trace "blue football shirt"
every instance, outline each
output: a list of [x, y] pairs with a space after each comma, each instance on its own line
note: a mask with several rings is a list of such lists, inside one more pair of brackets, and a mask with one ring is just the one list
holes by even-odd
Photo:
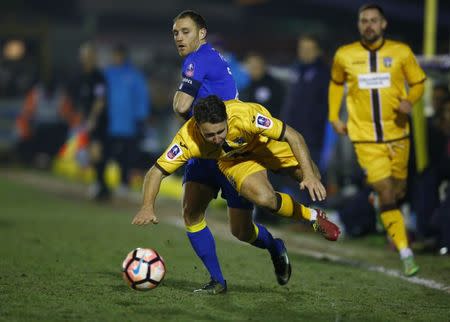
[[210, 44], [205, 43], [196, 51], [191, 53], [185, 58], [182, 69], [182, 80], [178, 90], [194, 97], [194, 103], [199, 99], [204, 98], [210, 95], [216, 95], [223, 100], [228, 100], [238, 98], [238, 93], [235, 81], [232, 75], [231, 70], [227, 62], [218, 51], [216, 51]]

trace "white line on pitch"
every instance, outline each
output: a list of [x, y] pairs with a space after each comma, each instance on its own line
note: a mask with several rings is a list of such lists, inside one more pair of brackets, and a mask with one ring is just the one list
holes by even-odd
[[[409, 283], [420, 285], [425, 287], [450, 293], [450, 286], [440, 283], [430, 279], [422, 278], [416, 276], [410, 277], [404, 276], [400, 271], [379, 266], [372, 265], [365, 262], [347, 259], [343, 257], [328, 253], [296, 248], [291, 248], [289, 252], [309, 257], [320, 260], [324, 260], [349, 266], [367, 270], [368, 271], [376, 272], [396, 278], [399, 278]], [[229, 234], [225, 234], [222, 227], [227, 225], [218, 221], [213, 220], [215, 227], [221, 226], [220, 231], [216, 228], [215, 233], [223, 239], [231, 241], [238, 242], [238, 240]], [[182, 219], [178, 217], [173, 217], [165, 216], [164, 221], [181, 228], [185, 229]], [[229, 230], [227, 226], [225, 230]]]

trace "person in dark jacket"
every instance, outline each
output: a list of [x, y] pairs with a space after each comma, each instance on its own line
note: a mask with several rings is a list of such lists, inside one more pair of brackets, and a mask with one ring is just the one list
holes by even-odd
[[[249, 53], [245, 60], [245, 66], [249, 73], [251, 80], [246, 89], [241, 92], [239, 97], [242, 101], [255, 102], [265, 106], [274, 117], [279, 118], [280, 114], [280, 110], [283, 102], [285, 91], [284, 87], [281, 83], [268, 73], [266, 62], [263, 56], [257, 53]], [[280, 218], [272, 215], [269, 211], [263, 208], [256, 206], [254, 209], [254, 218], [259, 221], [274, 224], [279, 222]], [[272, 173], [268, 173], [271, 182], [277, 189], [282, 187], [284, 179]]]
[[96, 50], [92, 43], [85, 43], [80, 48], [80, 60], [82, 71], [76, 83], [76, 89], [74, 95], [77, 107], [81, 115], [83, 123], [89, 134], [89, 152], [90, 160], [95, 169], [97, 177], [96, 188], [92, 194], [92, 198], [99, 201], [109, 199], [110, 193], [105, 181], [105, 175], [106, 162], [105, 149], [107, 137], [107, 127], [108, 123], [106, 98], [107, 94], [107, 85], [106, 80], [101, 70], [97, 67]]
[[[324, 142], [328, 109], [327, 105], [328, 95], [328, 86], [330, 78], [329, 68], [322, 59], [322, 50], [320, 45], [318, 39], [311, 35], [303, 35], [298, 38], [297, 51], [297, 55], [298, 59], [292, 68], [293, 80], [289, 87], [284, 104], [281, 110], [280, 119], [284, 121], [303, 135], [308, 145], [312, 159], [316, 164], [320, 164], [320, 157]], [[323, 175], [323, 169], [320, 169]], [[307, 203], [305, 199], [303, 203]]]
[[327, 120], [327, 104], [329, 76], [329, 68], [323, 61], [321, 56], [322, 52], [319, 42], [315, 37], [308, 35], [299, 36], [297, 50], [298, 60], [293, 67], [294, 80], [289, 88], [285, 103], [281, 112], [281, 119], [285, 121], [303, 135], [310, 148], [311, 155], [315, 163], [319, 165], [320, 152], [322, 148]]
[[268, 73], [264, 57], [257, 53], [251, 53], [246, 56], [245, 64], [251, 78], [251, 80], [247, 88], [240, 93], [240, 99], [244, 101], [255, 102], [266, 106], [274, 117], [279, 118], [279, 114], [284, 96], [284, 88], [281, 83]]
[[450, 98], [447, 98], [442, 107], [438, 112], [435, 122], [436, 129], [439, 133], [440, 139], [436, 142], [433, 141], [433, 145], [437, 144], [434, 150], [435, 155], [431, 157], [431, 165], [435, 170], [437, 185], [439, 187], [443, 187], [447, 185], [443, 190], [438, 206], [434, 211], [432, 216], [431, 225], [435, 232], [440, 255], [450, 255], [450, 167]]

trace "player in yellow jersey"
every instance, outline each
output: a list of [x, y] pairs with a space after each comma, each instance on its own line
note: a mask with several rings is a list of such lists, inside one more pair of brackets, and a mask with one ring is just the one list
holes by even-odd
[[[133, 224], [139, 225], [158, 222], [154, 209], [154, 204], [162, 179], [175, 171], [189, 160], [193, 158], [216, 159], [220, 169], [237, 190], [240, 195], [257, 205], [266, 208], [279, 215], [308, 222], [328, 240], [336, 241], [340, 233], [339, 228], [328, 220], [322, 211], [306, 207], [298, 203], [289, 195], [274, 191], [267, 177], [268, 169], [288, 174], [300, 183], [300, 188], [308, 190], [313, 201], [326, 199], [326, 191], [320, 181], [320, 174], [310, 157], [308, 149], [302, 136], [280, 120], [273, 118], [267, 110], [259, 104], [242, 102], [238, 100], [221, 101], [217, 96], [212, 95], [198, 101], [194, 107], [194, 117], [187, 121], [178, 132], [169, 147], [159, 158], [146, 175], [143, 188], [144, 194], [142, 207], [133, 220]], [[255, 226], [250, 215], [243, 215], [230, 222], [232, 231], [240, 231], [241, 235], [249, 236], [248, 240], [255, 235]]]
[[[361, 7], [359, 11], [358, 27], [362, 40], [338, 48], [333, 61], [329, 91], [329, 120], [338, 134], [348, 135], [354, 146], [359, 163], [367, 175], [367, 180], [379, 196], [381, 220], [399, 252], [404, 265], [404, 273], [408, 276], [414, 275], [419, 269], [415, 263], [412, 251], [409, 247], [404, 221], [397, 202], [404, 197], [406, 190], [407, 168], [409, 152], [409, 130], [408, 115], [411, 111], [413, 104], [419, 100], [423, 93], [426, 76], [418, 64], [410, 48], [404, 43], [385, 39], [383, 35], [387, 25], [383, 9], [377, 5], [369, 4]], [[346, 103], [349, 117], [346, 124], [339, 119], [339, 111], [344, 92], [344, 83], [348, 88]]]

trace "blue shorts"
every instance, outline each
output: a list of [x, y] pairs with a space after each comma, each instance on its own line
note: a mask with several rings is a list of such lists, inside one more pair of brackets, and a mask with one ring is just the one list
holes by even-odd
[[185, 167], [185, 171], [183, 179], [183, 183], [190, 181], [207, 185], [214, 189], [215, 199], [220, 189], [221, 191], [221, 197], [227, 201], [227, 206], [231, 208], [248, 209], [253, 209], [253, 204], [244, 198], [240, 196], [236, 190], [218, 168], [216, 160], [204, 159], [189, 159]]

